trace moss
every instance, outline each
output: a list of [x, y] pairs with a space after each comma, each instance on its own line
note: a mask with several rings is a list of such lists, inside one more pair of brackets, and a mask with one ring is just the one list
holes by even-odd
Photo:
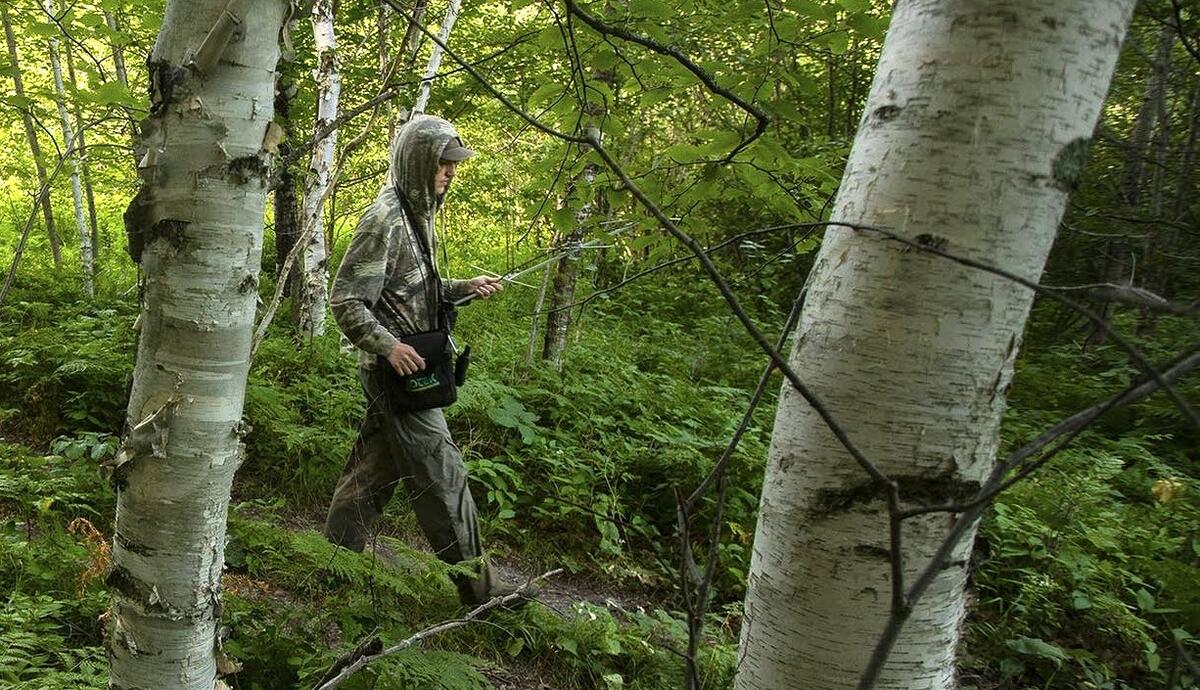
[[1063, 191], [1070, 192], [1077, 188], [1087, 162], [1091, 139], [1086, 137], [1080, 137], [1069, 142], [1061, 148], [1052, 163], [1052, 178], [1056, 187]]

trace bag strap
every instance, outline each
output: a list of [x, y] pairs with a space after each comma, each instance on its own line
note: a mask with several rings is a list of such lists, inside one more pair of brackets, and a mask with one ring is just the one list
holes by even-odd
[[435, 287], [434, 314], [433, 322], [435, 328], [446, 330], [443, 321], [444, 315], [441, 308], [442, 302], [442, 283], [432, 259], [432, 250], [422, 228], [418, 227], [415, 215], [412, 211], [405, 195], [399, 187], [393, 187], [393, 191], [399, 199], [411, 232], [415, 237], [426, 265], [432, 277]]

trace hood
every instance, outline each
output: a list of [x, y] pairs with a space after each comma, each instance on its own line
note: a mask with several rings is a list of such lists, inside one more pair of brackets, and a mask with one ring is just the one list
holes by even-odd
[[404, 195], [411, 210], [425, 225], [432, 219], [440, 201], [434, 192], [434, 176], [439, 165], [441, 153], [449, 140], [458, 138], [458, 134], [452, 125], [444, 119], [434, 116], [419, 114], [413, 116], [398, 129], [392, 143], [390, 176], [398, 192]]

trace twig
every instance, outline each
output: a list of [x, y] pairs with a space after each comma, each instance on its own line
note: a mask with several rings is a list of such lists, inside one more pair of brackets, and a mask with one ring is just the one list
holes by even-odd
[[[687, 499], [679, 502], [677, 513], [679, 523], [685, 574], [684, 600], [687, 607], [689, 640], [687, 653], [683, 657], [685, 661], [685, 689], [692, 690], [700, 688], [696, 660], [708, 602], [708, 593], [715, 576], [723, 515], [729, 479], [725, 471], [742, 437], [749, 426], [754, 413], [766, 390], [776, 364], [770, 360], [761, 375], [737, 429], [720, 458], [708, 475]], [[715, 512], [703, 577], [690, 585], [686, 579], [695, 569], [690, 536], [690, 517], [697, 503], [710, 488], [715, 481], [718, 485]], [[799, 317], [807, 292], [805, 288], [795, 300], [775, 347], [782, 350]], [[692, 585], [696, 586], [695, 596], [688, 596]]]
[[578, 6], [574, 0], [565, 0], [568, 10], [601, 35], [610, 35], [641, 45], [654, 52], [672, 58], [695, 76], [711, 91], [727, 99], [755, 118], [757, 123], [755, 131], [740, 143], [722, 160], [726, 164], [765, 132], [770, 122], [770, 115], [757, 106], [718, 84], [713, 76], [704, 70], [676, 48], [664, 45], [648, 37], [637, 35], [621, 28], [609, 25], [592, 16]]
[[[467, 625], [475, 621], [483, 614], [493, 609], [505, 606], [525, 597], [525, 592], [535, 583], [560, 574], [562, 569], [558, 568], [531, 579], [511, 594], [501, 597], [496, 597], [470, 611], [461, 618], [441, 622], [419, 632], [394, 645], [384, 648], [380, 645], [372, 644], [378, 641], [378, 637], [358, 646], [356, 652], [363, 649], [363, 653], [347, 663], [335, 674], [331, 677], [320, 680], [313, 690], [332, 690], [356, 672], [371, 663], [381, 658], [392, 655], [446, 631]], [[368, 651], [378, 646], [378, 651]], [[346, 660], [344, 656], [339, 662]]]
[[1170, 302], [1164, 298], [1148, 290], [1128, 285], [1102, 283], [1097, 284], [1074, 286], [1043, 286], [1050, 290], [1066, 293], [1082, 293], [1085, 298], [1100, 301], [1114, 302], [1141, 307], [1154, 311], [1183, 316], [1200, 317], [1200, 304], [1187, 305]]

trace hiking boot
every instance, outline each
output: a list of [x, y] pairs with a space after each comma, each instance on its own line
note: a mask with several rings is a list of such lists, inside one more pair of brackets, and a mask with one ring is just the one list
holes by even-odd
[[[484, 565], [482, 574], [475, 579], [460, 575], [453, 577], [462, 604], [472, 607], [477, 607], [497, 597], [505, 597], [522, 589], [522, 585], [505, 581], [496, 576], [490, 567]], [[513, 611], [522, 608], [537, 597], [541, 590], [535, 585], [529, 585], [523, 589], [520, 596], [503, 606], [504, 610]]]

